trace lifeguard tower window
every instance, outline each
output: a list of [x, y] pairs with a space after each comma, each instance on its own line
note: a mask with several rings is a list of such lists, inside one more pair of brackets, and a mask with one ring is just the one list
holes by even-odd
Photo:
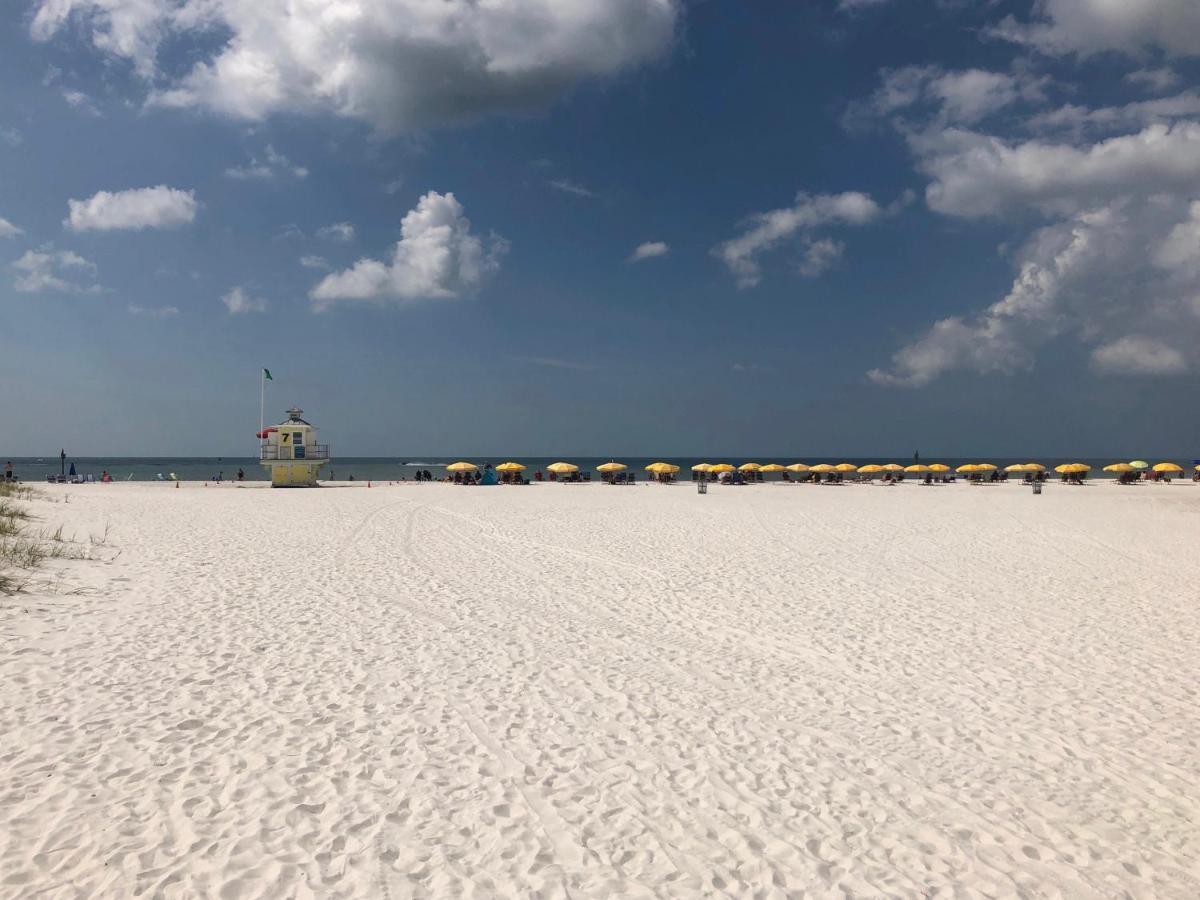
[[303, 444], [298, 443], [293, 446], [294, 459], [305, 459], [305, 448]]

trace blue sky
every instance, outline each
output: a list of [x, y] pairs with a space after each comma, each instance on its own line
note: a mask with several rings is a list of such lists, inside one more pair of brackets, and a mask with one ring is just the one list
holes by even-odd
[[1200, 454], [1195, 400], [1200, 384], [1200, 8], [1191, 0], [1006, 2], [565, 0], [266, 2], [251, 0], [40, 0], [9, 5], [0, 39], [0, 378], [5, 402], [0, 444], [8, 455], [44, 455], [67, 443], [77, 454], [233, 454], [252, 446], [261, 366], [272, 368], [268, 420], [299, 402], [340, 454], [890, 454]]

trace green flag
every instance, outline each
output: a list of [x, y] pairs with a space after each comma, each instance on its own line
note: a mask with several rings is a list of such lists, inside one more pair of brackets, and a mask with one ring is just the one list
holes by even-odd
[[263, 372], [264, 374], [265, 380], [274, 380], [268, 368], [263, 368]]

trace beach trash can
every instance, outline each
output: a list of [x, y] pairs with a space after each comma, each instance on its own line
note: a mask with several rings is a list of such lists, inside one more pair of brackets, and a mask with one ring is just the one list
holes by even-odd
[[697, 483], [697, 489], [699, 494], [706, 494], [707, 492], [708, 484], [706, 480], [698, 480]]
[[1033, 494], [1038, 495], [1042, 494], [1042, 483], [1039, 481], [1034, 481], [1032, 485], [1032, 490]]

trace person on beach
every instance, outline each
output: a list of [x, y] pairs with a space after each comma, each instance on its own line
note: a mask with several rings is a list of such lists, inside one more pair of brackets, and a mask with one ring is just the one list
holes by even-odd
[[244, 479], [244, 473], [243, 469], [239, 467], [237, 474], [237, 481], [242, 482]]
[[13, 480], [13, 469], [11, 461], [6, 461], [4, 475], [6, 481], [10, 481]]
[[101, 482], [106, 484], [112, 482], [112, 478], [106, 469], [102, 471]]

